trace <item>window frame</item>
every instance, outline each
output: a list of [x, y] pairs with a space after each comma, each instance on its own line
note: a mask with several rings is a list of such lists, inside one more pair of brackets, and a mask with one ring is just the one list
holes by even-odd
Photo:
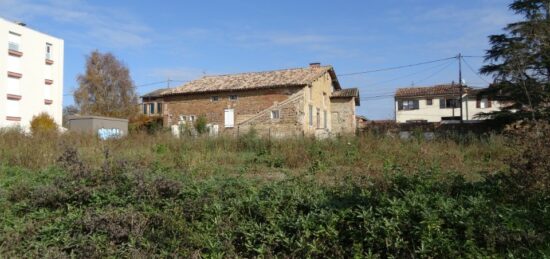
[[157, 102], [157, 112], [158, 114], [162, 114], [163, 107], [163, 103], [159, 102]]
[[317, 118], [316, 122], [316, 126], [318, 129], [321, 128], [321, 112], [320, 108], [317, 108], [316, 111], [316, 118]]
[[432, 106], [433, 104], [433, 99], [432, 98], [428, 98], [427, 100], [426, 98], [426, 105], [428, 106]]
[[328, 127], [328, 120], [327, 115], [328, 117], [327, 112], [327, 110], [324, 110], [323, 112], [324, 120], [323, 125], [326, 130]]
[[[224, 110], [224, 128], [234, 128], [235, 126], [235, 110], [232, 108], [227, 108], [225, 109]], [[231, 121], [228, 121], [228, 113], [232, 114], [231, 115]]]
[[229, 100], [232, 101], [237, 101], [238, 99], [238, 95], [229, 95]]
[[445, 98], [445, 109], [451, 109], [460, 108], [460, 100], [455, 98]]
[[[8, 36], [8, 50], [17, 51], [17, 52], [21, 52], [21, 49], [20, 42], [15, 42], [10, 40]], [[21, 34], [10, 31], [9, 30], [9, 34], [10, 34], [16, 37], [20, 37], [18, 38], [20, 41]], [[12, 48], [12, 46], [16, 46], [16, 48]]]
[[52, 60], [52, 49], [53, 45], [50, 43], [46, 43], [46, 57], [44, 57], [48, 60]]
[[313, 125], [313, 105], [309, 105], [309, 126], [312, 127]]
[[280, 120], [281, 116], [280, 115], [280, 110], [271, 110], [270, 115], [271, 119], [274, 120]]
[[405, 100], [399, 100], [398, 103], [398, 110], [408, 111], [415, 110], [419, 110], [419, 100], [417, 99], [407, 99]]
[[155, 114], [155, 103], [149, 103], [149, 114]]
[[210, 100], [211, 102], [215, 102], [219, 101], [219, 96], [215, 95], [217, 96], [211, 96]]

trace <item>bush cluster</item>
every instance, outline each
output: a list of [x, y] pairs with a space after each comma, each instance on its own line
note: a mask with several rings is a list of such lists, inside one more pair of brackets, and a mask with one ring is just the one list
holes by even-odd
[[404, 174], [399, 166], [388, 166], [387, 176], [382, 179], [346, 179], [337, 185], [323, 185], [309, 178], [295, 177], [280, 181], [262, 182], [246, 178], [216, 177], [205, 180], [196, 180], [186, 176], [175, 178], [166, 177], [165, 172], [144, 171], [130, 162], [113, 159], [106, 150], [102, 167], [94, 168], [85, 164], [74, 149], [67, 149], [57, 162], [57, 168], [43, 173], [52, 177], [38, 184], [26, 183], [12, 184], [3, 179], [9, 199], [0, 199], [2, 226], [0, 230], [0, 254], [9, 257], [139, 257], [403, 257], [456, 257], [543, 256], [549, 249], [550, 210], [550, 199], [540, 189], [529, 189], [529, 197], [517, 197], [509, 189], [516, 188], [510, 174], [497, 174], [479, 182], [469, 182], [460, 176], [444, 177], [436, 170], [427, 170], [415, 175]]
[[[380, 257], [545, 257], [550, 249], [550, 197], [548, 193], [549, 128], [547, 124], [535, 124], [511, 132], [505, 145], [501, 136], [468, 142], [438, 141], [424, 142], [420, 140], [407, 141], [369, 136], [321, 141], [308, 139], [264, 140], [252, 132], [238, 139], [168, 138], [161, 134], [137, 134], [124, 139], [101, 142], [85, 136], [28, 136], [16, 131], [0, 131], [0, 257], [12, 258], [23, 257], [67, 258], [130, 257], [142, 258], [159, 257]], [[373, 170], [381, 170], [381, 174], [373, 174]]]
[[41, 114], [34, 116], [33, 117], [30, 123], [30, 128], [32, 133], [36, 135], [39, 134], [49, 134], [56, 133], [58, 129], [58, 125], [57, 125], [52, 117], [47, 113], [41, 113]]

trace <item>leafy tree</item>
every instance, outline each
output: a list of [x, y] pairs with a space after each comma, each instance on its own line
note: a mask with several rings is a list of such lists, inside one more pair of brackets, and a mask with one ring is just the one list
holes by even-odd
[[490, 63], [481, 68], [480, 72], [494, 77], [494, 82], [488, 93], [497, 98], [504, 96], [514, 101], [502, 110], [504, 111], [485, 114], [496, 118], [516, 120], [527, 118], [550, 118], [550, 0], [516, 0], [508, 7], [517, 14], [523, 16], [524, 20], [506, 25], [504, 34], [494, 35], [489, 37], [492, 47], [486, 53], [486, 61]]
[[109, 53], [103, 54], [96, 50], [91, 53], [87, 58], [86, 63], [86, 73], [78, 76], [79, 87], [75, 92], [74, 98], [82, 114], [91, 115], [99, 115], [117, 117], [129, 118], [138, 113], [138, 99], [135, 90], [134, 84], [130, 76], [128, 68], [116, 58], [113, 54]]

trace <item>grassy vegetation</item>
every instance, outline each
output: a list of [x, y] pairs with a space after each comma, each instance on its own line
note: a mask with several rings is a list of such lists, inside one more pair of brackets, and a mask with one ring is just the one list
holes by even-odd
[[[550, 202], [544, 181], [530, 180], [518, 184], [517, 177], [528, 170], [526, 161], [550, 157], [543, 152], [529, 153], [529, 148], [519, 150], [504, 136], [466, 137], [459, 141], [447, 139], [428, 142], [420, 140], [403, 141], [389, 137], [364, 136], [321, 141], [308, 139], [262, 140], [251, 134], [240, 138], [192, 138], [174, 139], [165, 134], [149, 135], [136, 134], [122, 140], [100, 141], [92, 137], [77, 135], [26, 136], [14, 131], [0, 132], [0, 256], [5, 257], [169, 257], [414, 257], [540, 256], [549, 254]], [[548, 149], [549, 130], [543, 136], [535, 134], [538, 148]]]

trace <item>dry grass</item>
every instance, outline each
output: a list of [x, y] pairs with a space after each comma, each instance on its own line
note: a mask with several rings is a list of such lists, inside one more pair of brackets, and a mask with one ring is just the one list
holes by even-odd
[[473, 141], [457, 141], [448, 139], [432, 141], [416, 140], [403, 141], [395, 138], [369, 135], [318, 141], [306, 138], [300, 138], [280, 140], [263, 140], [251, 135], [236, 139], [227, 137], [211, 138], [204, 137], [175, 139], [168, 134], [160, 133], [155, 135], [141, 134], [133, 134], [121, 140], [102, 141], [92, 136], [68, 133], [60, 136], [53, 135], [32, 137], [13, 130], [0, 132], [0, 166], [17, 167], [38, 171], [50, 168], [67, 148], [75, 148], [85, 163], [95, 167], [100, 167], [107, 156], [114, 161], [125, 161], [145, 169], [157, 168], [177, 174], [186, 174], [202, 178], [220, 175], [263, 175], [277, 174], [293, 175], [314, 174], [319, 181], [329, 182], [349, 176], [360, 177], [374, 177], [379, 176], [389, 169], [398, 169], [404, 172], [416, 172], [424, 170], [435, 170], [445, 173], [457, 173], [463, 175], [468, 179], [475, 180], [481, 175], [507, 169], [503, 162], [510, 153], [509, 148], [505, 146], [505, 138], [500, 136], [490, 136]]

